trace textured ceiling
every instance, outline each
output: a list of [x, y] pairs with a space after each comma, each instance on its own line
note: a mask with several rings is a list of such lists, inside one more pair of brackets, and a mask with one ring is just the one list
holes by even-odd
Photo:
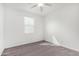
[[70, 4], [62, 3], [50, 3], [53, 5], [49, 7], [45, 6], [43, 6], [43, 12], [41, 12], [39, 7], [31, 8], [34, 4], [35, 6], [35, 3], [6, 3], [6, 7], [7, 6], [11, 8], [19, 9], [24, 11], [28, 11], [34, 13], [41, 15], [46, 15], [50, 13], [55, 11], [56, 10], [62, 9], [63, 8], [68, 5]]

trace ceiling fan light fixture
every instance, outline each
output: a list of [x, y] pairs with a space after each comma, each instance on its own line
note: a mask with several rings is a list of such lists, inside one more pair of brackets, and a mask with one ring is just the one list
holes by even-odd
[[39, 8], [40, 7], [45, 5], [42, 3], [38, 3]]

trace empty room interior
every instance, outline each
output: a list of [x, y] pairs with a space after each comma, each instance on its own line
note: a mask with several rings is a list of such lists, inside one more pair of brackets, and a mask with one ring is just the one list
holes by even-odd
[[79, 3], [0, 3], [0, 55], [3, 56], [79, 56]]

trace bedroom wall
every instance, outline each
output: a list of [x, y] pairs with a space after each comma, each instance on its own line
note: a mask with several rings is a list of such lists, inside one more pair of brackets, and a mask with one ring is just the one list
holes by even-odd
[[[13, 47], [19, 45], [30, 43], [39, 41], [43, 40], [43, 18], [39, 15], [33, 13], [27, 12], [29, 11], [25, 11], [18, 9], [14, 9], [6, 6], [6, 14], [5, 27], [5, 39], [4, 37], [5, 41], [5, 48]], [[24, 31], [24, 19], [25, 15], [26, 17], [30, 17], [34, 19], [35, 21], [35, 23], [34, 30], [35, 28], [34, 33], [29, 34], [25, 34]]]
[[4, 44], [3, 40], [4, 42], [3, 37], [3, 26], [4, 14], [4, 9], [3, 4], [0, 3], [0, 56], [2, 54], [4, 47], [4, 46], [3, 42]]
[[79, 51], [79, 45], [78, 47], [79, 43], [79, 4], [68, 4], [70, 5], [67, 4], [64, 8], [60, 8], [53, 12], [53, 11], [48, 15], [46, 17], [46, 23], [45, 21], [46, 27], [46, 33], [45, 37], [47, 41], [52, 42], [53, 42], [52, 36], [53, 37], [54, 35], [59, 44], [61, 44], [61, 45], [69, 48], [74, 49]]

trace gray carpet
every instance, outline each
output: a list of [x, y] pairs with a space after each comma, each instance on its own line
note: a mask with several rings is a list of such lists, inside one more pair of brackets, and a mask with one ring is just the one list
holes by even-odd
[[15, 47], [9, 48], [4, 50], [2, 56], [79, 56], [79, 52], [77, 52], [73, 50], [68, 49], [60, 46], [51, 45], [44, 42], [38, 43], [40, 42], [37, 43], [27, 44]]

